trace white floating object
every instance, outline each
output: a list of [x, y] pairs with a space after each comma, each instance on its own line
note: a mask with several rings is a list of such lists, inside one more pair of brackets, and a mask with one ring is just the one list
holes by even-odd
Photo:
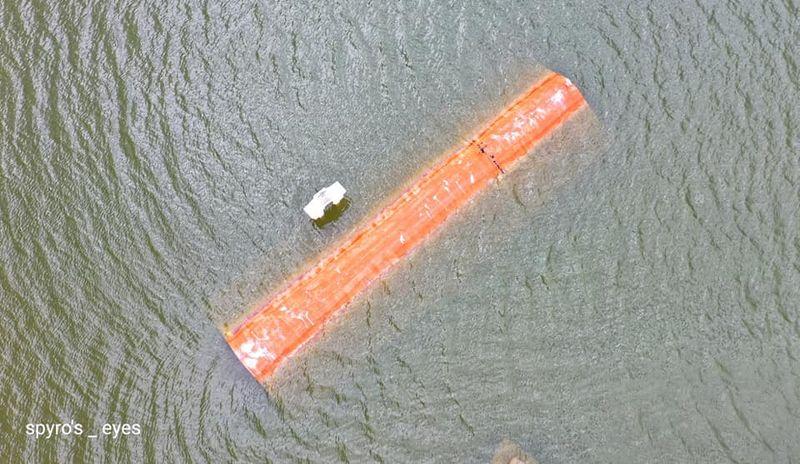
[[312, 199], [303, 209], [306, 214], [313, 220], [319, 219], [324, 215], [325, 209], [328, 205], [332, 204], [336, 205], [342, 200], [346, 191], [344, 188], [338, 181], [327, 187], [322, 189], [314, 195]]

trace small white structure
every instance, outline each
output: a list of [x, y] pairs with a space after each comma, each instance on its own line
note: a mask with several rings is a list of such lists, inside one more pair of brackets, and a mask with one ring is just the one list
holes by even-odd
[[306, 214], [313, 220], [319, 219], [324, 215], [325, 209], [328, 205], [332, 204], [336, 205], [342, 200], [346, 191], [344, 188], [338, 181], [327, 187], [322, 189], [314, 195], [312, 199], [303, 209]]

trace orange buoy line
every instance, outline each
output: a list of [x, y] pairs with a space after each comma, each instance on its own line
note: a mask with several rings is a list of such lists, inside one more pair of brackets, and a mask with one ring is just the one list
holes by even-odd
[[440, 162], [421, 177], [374, 218], [357, 229], [341, 243], [271, 297], [266, 305], [250, 314], [240, 325], [226, 335], [227, 341], [237, 356], [256, 379], [263, 382], [289, 357], [321, 330], [325, 321], [342, 309], [357, 295], [425, 240], [457, 210], [490, 184], [492, 180], [530, 152], [535, 145], [586, 104], [578, 89], [567, 78], [555, 73], [550, 73], [545, 76], [464, 147]]

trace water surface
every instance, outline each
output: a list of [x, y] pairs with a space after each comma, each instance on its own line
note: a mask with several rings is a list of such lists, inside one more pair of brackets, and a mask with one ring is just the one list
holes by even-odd
[[[800, 162], [798, 155], [800, 16], [795, 2], [652, 2], [612, 6], [583, 2], [299, 2], [9, 1], [0, 4], [0, 331], [3, 366], [0, 372], [0, 455], [19, 462], [88, 461], [209, 462], [486, 462], [502, 438], [511, 437], [542, 462], [796, 462], [800, 453]], [[595, 160], [558, 183], [523, 170], [507, 178], [353, 307], [266, 390], [251, 379], [224, 343], [218, 330], [357, 223], [424, 165], [459, 143], [526, 86], [541, 64], [566, 74], [581, 87], [602, 122], [609, 144], [581, 150]], [[24, 433], [26, 423], [72, 421], [96, 430], [105, 422], [139, 422], [143, 434], [120, 439], [65, 437], [35, 440]], [[336, 180], [347, 186], [352, 204], [340, 220], [321, 230], [309, 223], [300, 208], [317, 189]]]

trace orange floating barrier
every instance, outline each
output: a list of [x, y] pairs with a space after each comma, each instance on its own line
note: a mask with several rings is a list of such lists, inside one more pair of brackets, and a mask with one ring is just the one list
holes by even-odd
[[555, 73], [548, 73], [464, 147], [441, 161], [422, 176], [375, 217], [357, 229], [342, 242], [270, 298], [266, 305], [250, 314], [242, 323], [226, 335], [227, 341], [237, 356], [256, 379], [263, 382], [289, 357], [321, 330], [325, 321], [345, 307], [354, 298], [445, 223], [450, 216], [489, 185], [492, 180], [530, 152], [534, 146], [586, 104], [578, 89], [567, 78]]

